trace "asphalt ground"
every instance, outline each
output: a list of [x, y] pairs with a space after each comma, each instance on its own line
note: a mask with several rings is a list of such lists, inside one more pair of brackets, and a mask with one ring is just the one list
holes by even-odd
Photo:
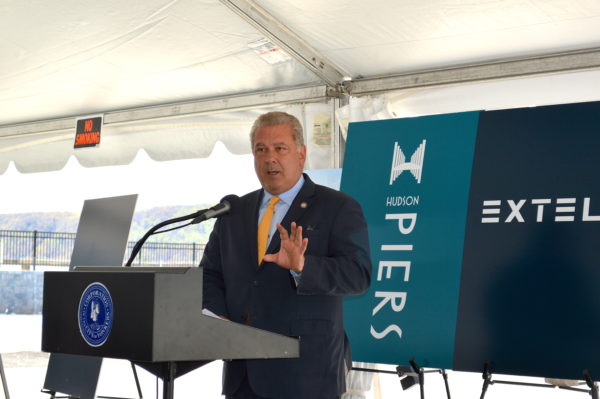
[[[49, 354], [41, 351], [41, 315], [0, 315], [0, 353], [4, 367], [10, 399], [49, 399], [50, 395], [42, 392], [46, 376]], [[222, 363], [219, 359], [178, 378], [175, 383], [175, 399], [199, 398], [206, 399], [224, 399], [220, 393]], [[102, 364], [95, 395], [131, 399], [139, 397], [130, 363], [126, 360], [104, 358]], [[587, 392], [577, 392], [554, 388], [545, 388], [500, 384], [495, 384], [488, 387], [485, 399], [585, 399], [591, 396]], [[417, 384], [404, 392], [397, 376], [392, 373], [375, 373], [369, 390], [356, 390], [353, 395], [344, 396], [344, 399], [420, 399], [420, 392]], [[481, 373], [471, 373], [447, 371], [452, 399], [475, 399], [480, 398], [483, 381]], [[162, 382], [142, 368], [136, 367], [143, 398], [149, 399], [162, 397]], [[447, 397], [442, 376], [438, 373], [427, 373], [425, 380], [425, 398], [443, 399]], [[544, 383], [543, 379], [539, 378], [493, 375], [493, 379], [533, 383]], [[390, 365], [378, 365], [382, 370], [393, 371], [394, 367]], [[3, 389], [0, 387], [0, 399], [5, 399]], [[357, 378], [364, 379], [364, 374]]]

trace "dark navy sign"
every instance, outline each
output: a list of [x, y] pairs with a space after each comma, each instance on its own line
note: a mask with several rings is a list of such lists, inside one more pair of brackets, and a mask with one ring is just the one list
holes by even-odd
[[495, 373], [581, 379], [583, 369], [588, 369], [596, 381], [600, 375], [600, 340], [600, 297], [596, 294], [600, 268], [600, 103], [585, 103], [510, 110], [452, 114], [352, 124], [350, 128], [341, 188], [361, 201], [369, 226], [374, 269], [371, 289], [364, 295], [346, 300], [346, 322], [355, 360], [379, 363], [406, 364], [412, 356], [422, 366], [481, 372], [487, 361]]
[[90, 284], [84, 291], [79, 302], [78, 316], [79, 326], [81, 334], [85, 341], [91, 346], [97, 347], [103, 345], [108, 338], [112, 327], [114, 316], [112, 298], [107, 288], [101, 283], [98, 282]]

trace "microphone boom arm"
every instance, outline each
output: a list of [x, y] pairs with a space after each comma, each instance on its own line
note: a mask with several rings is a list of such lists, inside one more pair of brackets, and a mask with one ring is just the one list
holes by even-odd
[[211, 218], [218, 217], [231, 211], [231, 201], [235, 201], [238, 197], [234, 195], [228, 195], [221, 200], [220, 203], [210, 208], [198, 211], [192, 214], [167, 220], [158, 224], [150, 229], [135, 245], [128, 260], [124, 266], [130, 267], [145, 241], [153, 234], [157, 233], [157, 230], [166, 225], [192, 219], [190, 223], [176, 227], [166, 231], [174, 230], [192, 224], [196, 224]]
[[[195, 219], [202, 216], [209, 209], [205, 209], [196, 212], [192, 214], [170, 219], [162, 222], [156, 225], [149, 230], [144, 235], [135, 245], [125, 266], [130, 267], [133, 261], [141, 249], [141, 248], [145, 242], [149, 237], [157, 232], [157, 230], [167, 225], [191, 219]], [[186, 225], [183, 225], [176, 228], [188, 226]]]

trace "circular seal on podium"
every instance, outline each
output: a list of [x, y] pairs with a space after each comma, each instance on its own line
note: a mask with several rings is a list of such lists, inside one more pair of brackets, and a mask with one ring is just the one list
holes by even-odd
[[98, 347], [104, 344], [107, 340], [111, 331], [114, 318], [113, 304], [111, 296], [106, 286], [99, 282], [94, 282], [87, 286], [82, 295], [79, 303], [78, 312], [79, 329], [83, 338], [87, 344], [94, 347]]

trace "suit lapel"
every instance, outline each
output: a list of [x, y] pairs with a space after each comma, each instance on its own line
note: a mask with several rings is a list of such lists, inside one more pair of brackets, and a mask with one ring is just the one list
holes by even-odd
[[251, 258], [256, 262], [258, 257], [257, 240], [257, 233], [258, 213], [260, 202], [263, 196], [262, 190], [257, 190], [250, 195], [248, 204], [244, 206], [243, 225], [245, 226], [246, 232], [245, 236], [248, 237], [248, 242]]

